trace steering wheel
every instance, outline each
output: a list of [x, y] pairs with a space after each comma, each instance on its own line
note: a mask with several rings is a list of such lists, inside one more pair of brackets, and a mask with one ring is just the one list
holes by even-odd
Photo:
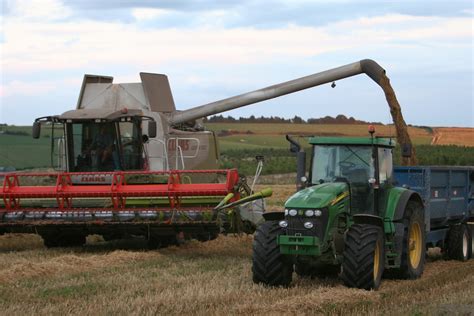
[[356, 165], [355, 163], [346, 161], [342, 161], [338, 163], [341, 168], [346, 169], [351, 169], [355, 167]]

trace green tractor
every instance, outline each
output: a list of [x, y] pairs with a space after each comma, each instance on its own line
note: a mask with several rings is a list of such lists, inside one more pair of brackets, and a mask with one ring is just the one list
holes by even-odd
[[287, 137], [298, 156], [297, 185], [298, 191], [286, 201], [284, 212], [272, 212], [264, 214], [265, 222], [259, 226], [254, 237], [253, 250], [253, 282], [273, 286], [287, 286], [291, 283], [293, 272], [302, 277], [338, 273], [346, 286], [370, 290], [379, 288], [384, 270], [391, 270], [393, 274], [402, 278], [414, 279], [422, 276], [425, 260], [425, 236], [424, 205], [421, 197], [418, 193], [407, 188], [394, 186], [392, 152], [395, 145], [393, 139], [374, 137], [372, 129], [370, 137], [312, 137], [309, 141], [312, 146], [312, 154], [309, 174], [305, 177], [305, 153], [291, 137]]

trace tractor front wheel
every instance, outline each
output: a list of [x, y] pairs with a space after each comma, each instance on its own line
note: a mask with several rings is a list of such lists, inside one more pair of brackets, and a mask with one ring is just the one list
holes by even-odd
[[279, 225], [277, 221], [268, 221], [261, 224], [257, 229], [254, 237], [253, 246], [252, 268], [253, 278], [253, 282], [273, 286], [287, 286], [292, 282], [293, 265], [291, 260], [286, 256], [281, 254], [277, 240], [278, 236], [284, 233], [282, 229]]
[[367, 290], [376, 289], [380, 286], [382, 276], [384, 269], [385, 258], [384, 237], [382, 229], [377, 226], [366, 224], [353, 224], [350, 228], [346, 235], [345, 247], [343, 253], [343, 259], [341, 277], [345, 284], [350, 287], [363, 289]]

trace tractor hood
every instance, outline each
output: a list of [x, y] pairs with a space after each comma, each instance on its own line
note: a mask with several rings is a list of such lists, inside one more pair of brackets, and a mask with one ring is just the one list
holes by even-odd
[[348, 184], [341, 182], [337, 182], [333, 183], [326, 183], [310, 187], [300, 191], [296, 193], [288, 199], [285, 204], [285, 208], [293, 208], [297, 209], [306, 208], [322, 208], [327, 206], [339, 196], [344, 192], [348, 191]]

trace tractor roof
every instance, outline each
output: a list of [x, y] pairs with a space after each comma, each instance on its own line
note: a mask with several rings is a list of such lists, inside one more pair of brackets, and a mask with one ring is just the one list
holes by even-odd
[[311, 137], [308, 143], [315, 145], [373, 145], [387, 147], [395, 147], [395, 141], [390, 138], [384, 138], [374, 137], [373, 139], [369, 137]]

